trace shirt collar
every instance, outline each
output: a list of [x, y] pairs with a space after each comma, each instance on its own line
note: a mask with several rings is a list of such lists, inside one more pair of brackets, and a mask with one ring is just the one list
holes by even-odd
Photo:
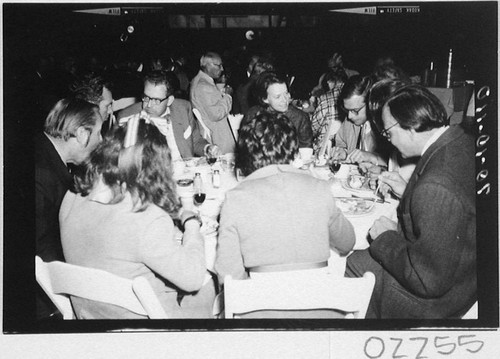
[[302, 174], [304, 172], [296, 168], [291, 165], [281, 164], [272, 164], [261, 168], [255, 171], [245, 178], [244, 181], [258, 179], [263, 178], [282, 173], [298, 173]]
[[206, 73], [201, 70], [199, 71], [202, 78], [203, 76], [206, 80], [215, 85], [215, 82], [213, 78], [211, 77]]
[[66, 160], [63, 155], [60, 149], [56, 143], [51, 136], [44, 132], [44, 134], [49, 140], [51, 142], [62, 161], [67, 168], [67, 164]]
[[445, 127], [438, 128], [434, 133], [428, 140], [422, 150], [421, 155], [423, 156], [426, 151], [433, 143], [437, 141], [440, 136], [450, 127], [448, 126], [443, 126]]

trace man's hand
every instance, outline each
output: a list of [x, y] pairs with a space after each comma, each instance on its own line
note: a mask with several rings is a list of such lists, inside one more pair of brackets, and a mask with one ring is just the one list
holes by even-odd
[[345, 148], [339, 147], [333, 147], [331, 151], [331, 155], [330, 157], [332, 161], [344, 161], [347, 157], [347, 151]]
[[398, 172], [387, 172], [389, 171], [381, 173], [378, 177], [378, 181], [381, 183], [379, 191], [386, 197], [389, 196], [389, 192], [391, 192], [400, 199], [405, 190], [407, 183], [399, 174]]
[[387, 231], [392, 230], [396, 230], [397, 228], [397, 223], [384, 216], [381, 216], [380, 218], [375, 221], [369, 231], [370, 236], [374, 241], [381, 234]]

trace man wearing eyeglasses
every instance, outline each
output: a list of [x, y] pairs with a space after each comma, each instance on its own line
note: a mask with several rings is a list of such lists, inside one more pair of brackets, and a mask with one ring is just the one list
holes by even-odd
[[200, 58], [200, 70], [191, 82], [190, 93], [190, 99], [194, 108], [198, 109], [204, 122], [209, 129], [213, 144], [217, 145], [220, 149], [222, 153], [230, 153], [234, 152], [235, 146], [235, 142], [232, 131], [228, 122], [228, 116], [232, 107], [231, 87], [224, 87], [220, 89], [216, 86], [215, 81], [221, 77], [224, 69], [221, 57], [216, 53], [212, 52], [208, 52]]
[[330, 157], [334, 160], [339, 160], [354, 163], [370, 162], [375, 165], [382, 166], [387, 166], [387, 153], [388, 147], [385, 142], [376, 132], [372, 130], [370, 123], [367, 119], [366, 96], [372, 84], [370, 77], [355, 75], [348, 79], [341, 92], [339, 98], [340, 104], [347, 117], [340, 127], [334, 138], [335, 144], [331, 152]]
[[[459, 318], [464, 315], [477, 299], [476, 254], [476, 227], [474, 138], [459, 125], [449, 126], [446, 110], [440, 100], [423, 87], [416, 85], [407, 85], [395, 91], [385, 103], [382, 110], [383, 133], [405, 158], [419, 158], [416, 167], [403, 193], [397, 209], [398, 223], [383, 216], [375, 221], [369, 232], [373, 241], [367, 249], [355, 252], [347, 258], [346, 277], [361, 277], [367, 270], [375, 274], [376, 282], [367, 312], [366, 318]], [[386, 185], [393, 186], [392, 173], [387, 171], [377, 179]]]
[[208, 143], [201, 135], [199, 127], [193, 113], [191, 104], [185, 100], [175, 98], [173, 94], [172, 77], [175, 73], [158, 70], [154, 70], [144, 76], [144, 88], [141, 102], [132, 105], [118, 112], [118, 119], [119, 123], [123, 123], [133, 116], [143, 111], [150, 117], [153, 118], [160, 131], [166, 138], [172, 154], [173, 161], [199, 156], [204, 156], [204, 151]]

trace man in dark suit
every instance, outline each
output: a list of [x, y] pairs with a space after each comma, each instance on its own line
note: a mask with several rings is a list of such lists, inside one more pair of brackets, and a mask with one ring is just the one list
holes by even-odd
[[[101, 134], [102, 119], [99, 111], [99, 107], [79, 99], [63, 99], [58, 101], [49, 114], [45, 122], [44, 131], [35, 138], [35, 192], [36, 214], [36, 255], [40, 256], [45, 262], [56, 261], [64, 261], [60, 238], [59, 223], [59, 213], [60, 205], [65, 194], [73, 186], [73, 177], [68, 168], [68, 164], [79, 165], [86, 161], [92, 151], [102, 139]], [[37, 312], [39, 319], [51, 315], [50, 302], [41, 294], [37, 301]], [[45, 305], [39, 301], [45, 301]]]
[[448, 126], [446, 111], [440, 101], [425, 88], [413, 84], [397, 90], [385, 103], [382, 113], [384, 128], [382, 133], [400, 152], [404, 158], [421, 157], [406, 187], [402, 186], [396, 173], [387, 172], [379, 176], [379, 181], [402, 195], [398, 210], [398, 224], [383, 216], [376, 221], [370, 230], [373, 241], [368, 249], [354, 252], [347, 260], [346, 276], [360, 276], [368, 270], [376, 275], [376, 283], [366, 318], [460, 318], [475, 303], [477, 293], [476, 260], [475, 164], [474, 149], [474, 139], [458, 126]]
[[169, 77], [176, 74], [163, 71], [156, 70], [146, 74], [144, 81], [144, 92], [142, 98], [142, 103], [136, 103], [118, 112], [117, 117], [119, 122], [125, 121], [132, 116], [144, 111], [151, 117], [155, 118], [155, 122], [161, 131], [166, 137], [170, 148], [171, 148], [173, 160], [184, 159], [197, 156], [204, 156], [204, 150], [209, 144], [201, 135], [199, 127], [192, 111], [192, 107], [189, 101], [175, 98], [173, 94], [174, 90]]

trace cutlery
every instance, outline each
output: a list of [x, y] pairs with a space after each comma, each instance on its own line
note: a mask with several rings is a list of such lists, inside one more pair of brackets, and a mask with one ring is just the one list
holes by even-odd
[[377, 203], [385, 203], [385, 201], [383, 199], [379, 198], [363, 197], [352, 194], [351, 196], [354, 198], [363, 199], [369, 201], [373, 201]]

